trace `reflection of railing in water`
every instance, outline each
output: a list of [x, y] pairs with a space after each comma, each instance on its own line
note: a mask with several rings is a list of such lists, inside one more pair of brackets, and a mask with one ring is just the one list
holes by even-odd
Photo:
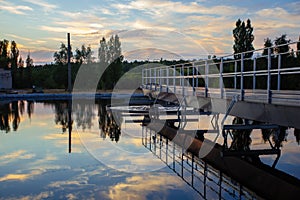
[[204, 199], [254, 199], [258, 197], [255, 194], [220, 171], [214, 168], [210, 165], [202, 160], [189, 153], [183, 151], [182, 147], [178, 145], [166, 138], [152, 130], [143, 126], [142, 137], [143, 145], [147, 148], [162, 161], [180, 177], [191, 187]]

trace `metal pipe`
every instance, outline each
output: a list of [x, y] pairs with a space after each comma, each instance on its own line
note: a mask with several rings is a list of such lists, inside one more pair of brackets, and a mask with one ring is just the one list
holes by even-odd
[[71, 57], [71, 52], [70, 37], [70, 33], [67, 33], [67, 37], [68, 49], [68, 60], [67, 58], [68, 66], [68, 91], [70, 94], [72, 89], [71, 76], [71, 65], [70, 61]]

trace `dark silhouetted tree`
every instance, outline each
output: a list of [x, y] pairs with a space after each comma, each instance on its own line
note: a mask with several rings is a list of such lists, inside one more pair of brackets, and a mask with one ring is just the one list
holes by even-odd
[[33, 60], [30, 56], [30, 53], [28, 53], [26, 60], [26, 67], [28, 68], [33, 67]]
[[123, 57], [121, 54], [121, 43], [119, 38], [118, 35], [116, 35], [111, 37], [109, 42], [108, 44], [109, 50], [108, 54], [110, 59], [109, 62], [111, 70], [112, 74], [111, 72], [112, 87], [114, 86], [122, 74], [122, 65]]
[[13, 88], [17, 87], [16, 86], [16, 75], [18, 64], [19, 51], [17, 47], [17, 45], [15, 41], [12, 41], [11, 44], [11, 58], [10, 56], [11, 64], [12, 80]]
[[[270, 38], [267, 38], [263, 41], [265, 42], [264, 45], [264, 49], [262, 55], [268, 55], [268, 49], [266, 48], [269, 48], [273, 46], [273, 44]], [[274, 50], [272, 47], [271, 49], [271, 54], [275, 53], [274, 52]]]
[[9, 55], [8, 51], [9, 41], [4, 39], [3, 41], [0, 41], [0, 68], [8, 69], [9, 61]]
[[106, 55], [107, 53], [107, 48], [106, 39], [103, 37], [100, 41], [100, 46], [98, 50], [98, 56], [99, 62], [105, 64], [103, 63], [107, 63]]
[[85, 47], [85, 45], [82, 45], [81, 50], [78, 48], [75, 50], [75, 62], [78, 63], [82, 63], [80, 64], [84, 63], [86, 64], [88, 63], [92, 63], [92, 53], [93, 53], [90, 46], [89, 47]]
[[276, 46], [275, 45], [275, 49], [274, 49], [277, 54], [286, 53], [289, 51], [290, 47], [289, 48], [288, 42], [289, 44], [291, 40], [287, 39], [287, 35], [285, 34], [283, 34], [283, 35], [275, 39], [274, 42]]
[[[60, 49], [59, 51], [54, 53], [54, 58], [55, 64], [62, 65], [66, 65], [68, 60], [68, 47], [63, 43], [61, 43]], [[72, 50], [71, 52], [71, 61], [73, 57], [73, 55]]]
[[[246, 24], [239, 19], [238, 19], [236, 23], [236, 27], [233, 31], [234, 43], [233, 47], [234, 51], [234, 54], [255, 50], [254, 49], [252, 42], [254, 41], [254, 35], [252, 34], [253, 30], [250, 19], [247, 20]], [[253, 52], [248, 52], [250, 53], [246, 53], [245, 56], [246, 58], [250, 58], [253, 54]], [[239, 59], [241, 56], [239, 55], [235, 55], [235, 59]]]
[[18, 63], [18, 68], [24, 68], [24, 59], [23, 61], [22, 56], [20, 56]]
[[100, 83], [102, 88], [107, 89], [111, 89], [116, 83], [119, 79], [122, 73], [123, 73], [122, 69], [122, 65], [123, 57], [121, 54], [121, 43], [119, 38], [118, 35], [114, 35], [116, 36], [111, 36], [108, 42], [105, 41], [107, 40], [103, 37], [100, 41], [100, 46], [98, 50], [98, 57], [100, 64], [103, 70], [105, 67], [105, 71], [102, 77], [102, 79]]

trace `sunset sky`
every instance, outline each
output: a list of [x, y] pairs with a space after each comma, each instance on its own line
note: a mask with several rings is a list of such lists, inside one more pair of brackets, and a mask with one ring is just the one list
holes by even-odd
[[265, 38], [269, 37], [273, 40], [285, 33], [293, 41], [297, 41], [300, 34], [300, 2], [288, 0], [274, 1], [268, 0], [260, 1], [256, 0], [252, 1], [229, 0], [217, 1], [202, 0], [184, 1], [158, 0], [110, 0], [106, 1], [96, 0], [50, 0], [0, 0], [0, 39], [16, 40], [24, 58], [30, 50], [35, 63], [53, 62], [53, 52], [58, 50], [61, 42], [66, 43], [66, 33], [71, 32], [73, 50], [83, 44], [91, 46], [96, 57], [99, 40], [103, 37], [109, 38], [111, 34], [119, 34], [122, 45], [122, 49], [126, 59], [150, 59], [171, 58], [171, 56], [189, 59], [205, 57], [209, 54], [223, 55], [232, 53], [233, 40], [232, 35], [232, 30], [235, 26], [235, 21], [239, 18], [243, 20], [251, 19], [255, 37], [254, 48], [262, 48]]

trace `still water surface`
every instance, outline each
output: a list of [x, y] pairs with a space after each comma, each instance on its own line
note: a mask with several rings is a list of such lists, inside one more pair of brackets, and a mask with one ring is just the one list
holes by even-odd
[[[207, 188], [202, 185], [192, 187], [190, 181], [182, 179], [174, 163], [174, 169], [164, 162], [146, 143], [142, 135], [146, 130], [139, 124], [125, 123], [126, 116], [118, 120], [122, 121], [121, 128], [114, 124], [105, 110], [105, 102], [99, 102], [95, 105], [75, 106], [72, 111], [72, 134], [69, 136], [68, 111], [68, 103], [63, 101], [32, 102], [28, 101], [17, 101], [13, 102], [0, 102], [1, 133], [0, 138], [0, 199], [7, 199], [142, 199], [219, 199], [217, 185], [219, 177], [213, 177], [214, 168], [208, 168], [207, 175], [211, 174], [210, 183]], [[295, 135], [293, 129], [289, 129], [282, 144], [282, 154], [276, 168], [285, 172], [299, 179], [300, 177], [299, 136]], [[224, 199], [240, 199], [235, 187], [239, 184], [227, 177], [228, 184], [220, 189]], [[266, 145], [262, 140], [260, 134], [253, 133], [252, 145], [262, 146]], [[243, 198], [258, 198], [255, 192], [245, 189]], [[274, 157], [270, 156], [262, 157], [263, 163], [272, 164]], [[190, 166], [188, 156], [185, 160], [185, 169]], [[199, 169], [206, 164], [199, 161]]]

